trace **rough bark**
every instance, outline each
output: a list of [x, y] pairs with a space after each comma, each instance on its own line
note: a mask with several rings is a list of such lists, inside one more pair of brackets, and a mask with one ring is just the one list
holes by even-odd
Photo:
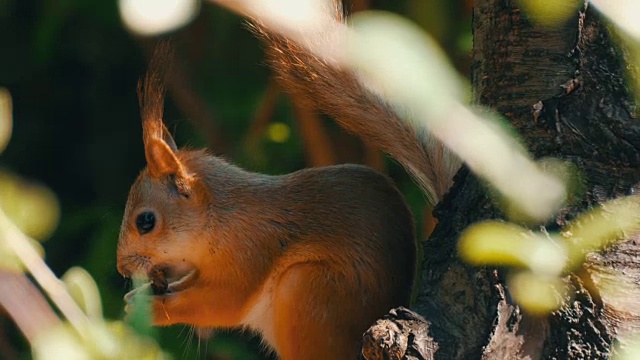
[[[472, 79], [476, 103], [493, 108], [512, 123], [535, 158], [551, 156], [569, 161], [579, 167], [584, 192], [559, 212], [555, 219], [544, 226], [547, 231], [556, 231], [580, 213], [607, 200], [636, 192], [640, 186], [640, 129], [636, 118], [634, 98], [624, 80], [629, 67], [624, 52], [612, 39], [608, 26], [590, 5], [560, 27], [548, 28], [533, 24], [518, 7], [516, 0], [476, 0], [474, 12], [474, 47], [472, 65]], [[539, 358], [576, 359], [606, 358], [612, 354], [614, 340], [640, 331], [640, 236], [634, 235], [603, 252], [591, 254], [582, 270], [565, 278], [571, 294], [562, 308], [544, 317], [536, 317], [522, 311], [510, 298], [504, 279], [507, 269], [470, 267], [457, 256], [456, 242], [461, 231], [478, 220], [503, 217], [493, 206], [484, 186], [464, 168], [456, 178], [454, 187], [436, 210], [439, 223], [430, 239], [424, 243], [425, 256], [415, 309], [428, 320], [414, 323], [414, 332], [428, 331], [429, 345], [438, 348], [432, 359], [535, 359]], [[622, 279], [621, 295], [614, 297], [598, 292], [598, 285]]]
[[361, 359], [366, 360], [379, 359], [400, 360], [404, 359], [411, 360], [423, 360], [432, 359], [438, 348], [438, 346], [429, 335], [429, 325], [427, 321], [419, 315], [405, 308], [402, 307], [392, 310], [384, 318], [379, 320], [364, 334], [363, 341], [363, 351], [361, 355]]

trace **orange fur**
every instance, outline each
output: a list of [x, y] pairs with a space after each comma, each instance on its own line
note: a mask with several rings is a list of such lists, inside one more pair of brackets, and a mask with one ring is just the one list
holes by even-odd
[[[125, 212], [118, 249], [118, 270], [127, 277], [139, 272], [150, 274], [158, 267], [163, 268], [167, 277], [195, 269], [197, 276], [186, 288], [174, 293], [153, 296], [154, 324], [161, 325], [184, 323], [204, 327], [247, 327], [263, 334], [265, 341], [279, 353], [282, 359], [304, 359], [351, 358], [358, 354], [360, 337], [367, 327], [393, 307], [408, 304], [414, 272], [415, 254], [414, 226], [411, 215], [399, 192], [386, 177], [362, 166], [348, 165], [309, 169], [282, 176], [271, 176], [249, 173], [201, 151], [180, 151], [174, 154], [189, 176], [193, 191], [187, 198], [173, 191], [172, 176], [157, 179], [145, 169], [132, 187]], [[140, 235], [135, 226], [136, 215], [144, 211], [153, 211], [157, 216], [157, 224], [151, 232]]]
[[[355, 359], [359, 352], [362, 333], [376, 320], [393, 307], [409, 305], [416, 261], [415, 232], [412, 216], [401, 194], [387, 177], [363, 166], [347, 165], [312, 168], [281, 176], [270, 176], [248, 172], [200, 150], [179, 150], [162, 122], [164, 92], [161, 68], [171, 52], [161, 47], [151, 64], [151, 69], [139, 87], [143, 134], [147, 167], [132, 185], [125, 211], [118, 246], [118, 271], [128, 277], [141, 273], [150, 277], [155, 293], [152, 298], [155, 325], [189, 324], [201, 327], [245, 327], [259, 332], [267, 344], [285, 360], [314, 359]], [[446, 150], [423, 133], [402, 122], [385, 103], [362, 88], [353, 74], [331, 68], [289, 41], [257, 29], [269, 46], [272, 62], [287, 89], [305, 96], [305, 102], [334, 116], [341, 125], [388, 152], [402, 163], [423, 187], [432, 201], [437, 201], [447, 190], [456, 165], [447, 161]], [[141, 226], [150, 213], [154, 217], [152, 226]], [[336, 17], [342, 19], [342, 9], [336, 1]]]
[[[441, 200], [451, 186], [453, 177], [460, 166], [460, 161], [425, 129], [402, 120], [391, 105], [363, 86], [358, 75], [351, 71], [335, 67], [326, 61], [315, 56], [294, 41], [270, 32], [259, 24], [252, 24], [252, 30], [265, 42], [268, 62], [277, 74], [279, 82], [283, 89], [299, 98], [304, 99], [304, 104], [329, 115], [343, 128], [392, 156], [401, 164], [423, 189], [429, 203], [434, 206]], [[347, 26], [341, 0], [326, 0], [334, 3], [332, 16], [339, 22], [328, 26]], [[325, 34], [305, 36], [305, 44], [323, 43]]]

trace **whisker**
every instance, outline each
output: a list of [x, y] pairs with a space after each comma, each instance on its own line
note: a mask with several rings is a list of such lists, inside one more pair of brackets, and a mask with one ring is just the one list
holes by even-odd
[[164, 298], [163, 301], [161, 303], [162, 309], [167, 319], [167, 320], [171, 321], [170, 317], [164, 305]]
[[201, 357], [201, 339], [198, 335], [197, 337], [197, 346], [196, 355], [196, 359], [200, 359]]
[[205, 360], [208, 354], [208, 350], [209, 338], [207, 338], [205, 342]]
[[[191, 335], [192, 337], [193, 327], [191, 326], [185, 325], [180, 332], [179, 336], [184, 333], [185, 337], [184, 338], [181, 344], [181, 346], [183, 349], [181, 359], [183, 360], [187, 359], [187, 356], [190, 345]], [[185, 334], [184, 331], [186, 329], [188, 330]]]

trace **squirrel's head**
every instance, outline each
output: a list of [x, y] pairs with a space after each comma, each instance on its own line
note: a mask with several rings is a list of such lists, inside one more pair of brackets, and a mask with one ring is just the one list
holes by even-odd
[[[139, 277], [148, 279], [146, 288], [150, 287], [155, 298], [160, 299], [178, 293], [184, 293], [175, 298], [186, 307], [201, 295], [194, 289], [201, 282], [200, 269], [210, 246], [201, 236], [208, 224], [207, 205], [210, 194], [196, 170], [191, 167], [194, 156], [203, 156], [203, 152], [178, 150], [174, 141], [162, 121], [164, 94], [163, 81], [157, 72], [150, 71], [138, 87], [140, 101], [145, 155], [147, 164], [131, 188], [127, 202], [118, 242], [117, 259], [118, 271], [127, 278]], [[155, 316], [155, 323], [194, 322], [177, 311], [168, 312], [163, 308], [164, 317]], [[138, 293], [138, 288], [129, 294]]]
[[[117, 261], [118, 271], [127, 278], [144, 278], [149, 281], [141, 288], [135, 289], [128, 295], [128, 299], [142, 289], [150, 287], [153, 296], [158, 299], [180, 293], [181, 297], [174, 297], [187, 306], [192, 302], [189, 297], [195, 298], [199, 296], [197, 288], [202, 280], [200, 274], [211, 244], [200, 235], [210, 226], [206, 204], [210, 195], [196, 172], [192, 173], [188, 167], [188, 158], [193, 155], [190, 151], [178, 151], [163, 125], [162, 130], [164, 135], [160, 137], [149, 137], [145, 141], [145, 149], [147, 165], [131, 187], [121, 227], [117, 252]], [[188, 318], [183, 318], [178, 314], [170, 314], [163, 308], [161, 316], [155, 316], [155, 323], [193, 322]]]
[[188, 247], [193, 244], [178, 240], [188, 236], [190, 231], [199, 232], [206, 223], [206, 214], [202, 206], [208, 196], [206, 188], [202, 186], [197, 174], [191, 172], [185, 164], [184, 158], [189, 155], [189, 151], [178, 151], [173, 140], [160, 120], [144, 120], [145, 151], [147, 166], [139, 175], [130, 190], [121, 227], [118, 249], [118, 269], [125, 277], [130, 277], [141, 271], [149, 275], [150, 271], [149, 266], [157, 267], [163, 257], [175, 258], [183, 251], [194, 251]]
[[[126, 301], [145, 293], [139, 290], [150, 288], [154, 325], [184, 323], [205, 327], [211, 326], [226, 327], [235, 326], [243, 317], [253, 293], [270, 269], [273, 260], [282, 250], [276, 243], [261, 241], [261, 235], [255, 231], [256, 223], [255, 218], [262, 215], [260, 208], [250, 215], [246, 213], [251, 204], [260, 203], [259, 197], [245, 181], [248, 174], [200, 150], [179, 150], [162, 121], [164, 97], [162, 70], [167, 65], [162, 62], [168, 51], [166, 45], [157, 49], [151, 61], [150, 69], [138, 88], [143, 129], [144, 148], [147, 165], [132, 186], [128, 197], [118, 243], [117, 256], [118, 271], [127, 278], [147, 278], [146, 284], [125, 295]], [[260, 228], [269, 235], [270, 231]]]

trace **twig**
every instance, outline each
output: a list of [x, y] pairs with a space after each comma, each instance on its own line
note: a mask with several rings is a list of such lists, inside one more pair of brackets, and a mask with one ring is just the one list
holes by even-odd
[[86, 338], [89, 325], [89, 320], [67, 291], [64, 285], [55, 275], [39, 255], [30, 243], [31, 240], [18, 229], [7, 217], [0, 208], [0, 230], [5, 242], [17, 256], [21, 262], [32, 275], [36, 281], [47, 294], [52, 301], [81, 337]]
[[42, 294], [24, 274], [0, 269], [0, 305], [4, 307], [28, 341], [32, 343], [35, 337], [39, 334], [60, 324], [61, 322]]

